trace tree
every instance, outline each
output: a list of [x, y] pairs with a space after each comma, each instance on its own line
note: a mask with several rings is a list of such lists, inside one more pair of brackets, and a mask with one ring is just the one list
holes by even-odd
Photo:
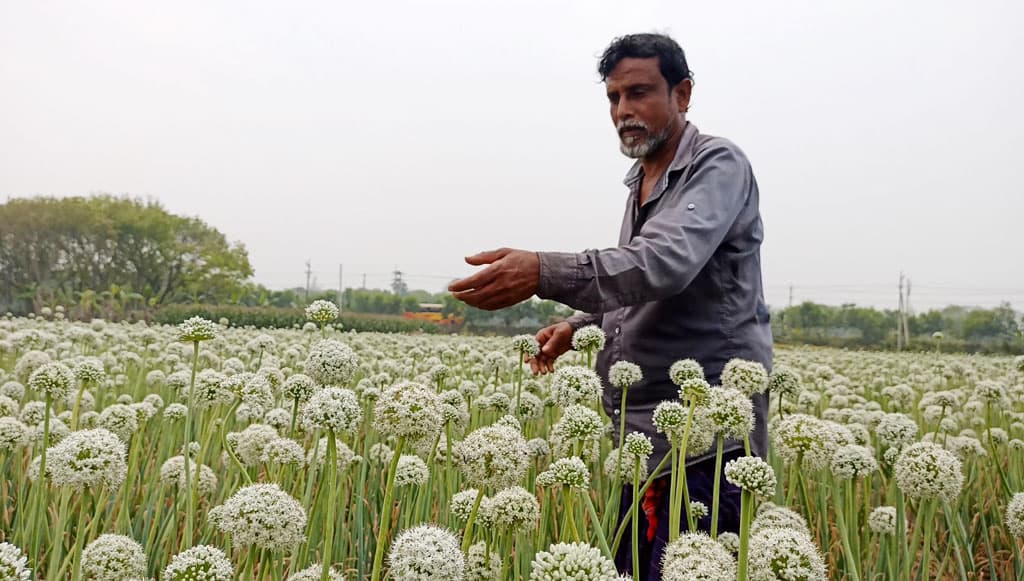
[[[0, 206], [0, 306], [22, 312], [49, 302], [76, 304], [84, 308], [117, 309], [131, 295], [138, 295], [148, 306], [177, 301], [218, 303], [229, 301], [253, 272], [244, 245], [228, 242], [223, 234], [197, 218], [178, 216], [168, 212], [155, 201], [103, 195], [94, 197], [41, 197], [12, 199]], [[100, 294], [86, 295], [87, 290]]]

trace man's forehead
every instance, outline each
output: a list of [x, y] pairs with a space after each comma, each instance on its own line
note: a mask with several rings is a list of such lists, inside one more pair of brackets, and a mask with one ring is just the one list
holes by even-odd
[[641, 83], [657, 82], [661, 77], [658, 57], [642, 58], [630, 58], [621, 60], [606, 78], [606, 85], [610, 88], [617, 86], [626, 86]]

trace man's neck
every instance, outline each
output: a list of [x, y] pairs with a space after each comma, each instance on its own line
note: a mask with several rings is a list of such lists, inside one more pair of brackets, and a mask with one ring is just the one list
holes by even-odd
[[671, 164], [674, 158], [686, 125], [685, 119], [673, 132], [667, 140], [654, 152], [650, 155], [641, 159], [641, 165], [643, 169], [645, 181], [654, 180], [658, 180]]

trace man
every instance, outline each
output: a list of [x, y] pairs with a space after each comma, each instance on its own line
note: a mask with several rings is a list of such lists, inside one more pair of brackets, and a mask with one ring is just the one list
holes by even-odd
[[[629, 191], [617, 248], [571, 253], [499, 249], [467, 257], [467, 263], [488, 267], [448, 287], [455, 297], [482, 309], [501, 309], [535, 295], [564, 303], [586, 313], [540, 330], [536, 336], [543, 349], [530, 363], [535, 373], [552, 372], [555, 360], [569, 349], [573, 331], [586, 324], [600, 324], [608, 339], [596, 362], [605, 384], [603, 407], [612, 418], [618, 415], [623, 393], [607, 383], [608, 368], [619, 359], [634, 362], [642, 368], [644, 380], [628, 390], [626, 430], [646, 433], [656, 443], [651, 468], [663, 458], [670, 445], [652, 426], [651, 415], [658, 402], [679, 397], [666, 372], [674, 361], [689, 357], [702, 363], [709, 383], [716, 384], [726, 362], [736, 357], [771, 365], [772, 343], [768, 310], [764, 304], [759, 253], [763, 235], [758, 190], [749, 162], [735, 145], [724, 139], [702, 134], [686, 120], [693, 84], [683, 51], [673, 39], [660, 34], [637, 34], [615, 39], [604, 53], [597, 68], [606, 87], [611, 117], [619, 135], [621, 152], [637, 161], [623, 180]], [[635, 579], [660, 579], [660, 557], [667, 539], [668, 503], [666, 476], [656, 480], [641, 503], [647, 518], [641, 520], [641, 572], [632, 572]], [[711, 454], [688, 461], [687, 474], [690, 497], [710, 507], [715, 462]], [[739, 529], [739, 491], [723, 481], [719, 531]], [[767, 454], [766, 395], [754, 395], [756, 426], [750, 440], [754, 454]], [[632, 568], [628, 539], [616, 559], [621, 571]], [[743, 453], [739, 442], [728, 441], [726, 459]], [[623, 494], [623, 507], [632, 503], [631, 490]], [[711, 526], [707, 517], [699, 523], [704, 530]]]

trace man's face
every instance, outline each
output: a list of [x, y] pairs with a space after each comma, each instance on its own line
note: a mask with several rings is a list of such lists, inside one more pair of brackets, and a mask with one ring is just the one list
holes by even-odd
[[660, 72], [658, 58], [624, 58], [606, 78], [606, 88], [612, 119], [620, 138], [620, 148], [623, 154], [632, 158], [644, 158], [656, 151], [683, 124], [683, 116], [689, 101], [689, 81], [684, 81], [670, 89], [666, 80]]

